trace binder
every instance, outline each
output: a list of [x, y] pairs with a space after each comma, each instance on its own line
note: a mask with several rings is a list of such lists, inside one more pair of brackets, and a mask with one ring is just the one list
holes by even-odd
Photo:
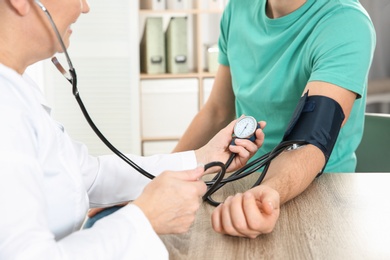
[[219, 49], [218, 44], [214, 44], [207, 47], [207, 53], [208, 71], [211, 73], [216, 73], [218, 69], [219, 65], [218, 61]]
[[140, 0], [140, 5], [141, 9], [159, 10], [164, 10], [166, 5], [166, 0]]
[[184, 9], [188, 9], [189, 7], [189, 5], [188, 0], [167, 0], [167, 9], [173, 10], [177, 10], [179, 9], [183, 10]]
[[166, 33], [166, 47], [167, 69], [167, 73], [188, 73], [189, 70], [188, 65], [188, 52], [187, 45], [188, 47], [187, 24], [187, 17], [171, 17]]
[[158, 74], [166, 72], [166, 67], [165, 46], [163, 26], [163, 21], [162, 17], [149, 17], [146, 18], [144, 30], [140, 46], [140, 62], [141, 72], [149, 74]]

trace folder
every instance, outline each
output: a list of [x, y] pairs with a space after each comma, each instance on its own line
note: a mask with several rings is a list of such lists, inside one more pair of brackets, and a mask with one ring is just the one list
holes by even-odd
[[164, 10], [166, 5], [166, 0], [140, 0], [140, 5], [141, 9], [159, 10]]
[[188, 47], [187, 24], [187, 17], [171, 17], [166, 33], [166, 47], [167, 69], [167, 73], [188, 73], [189, 70], [188, 65], [188, 52], [187, 45]]
[[208, 71], [211, 73], [216, 73], [218, 69], [219, 65], [218, 61], [219, 49], [218, 44], [214, 44], [207, 47], [207, 53]]
[[144, 30], [140, 46], [140, 54], [141, 72], [149, 74], [158, 74], [166, 72], [165, 47], [164, 35], [163, 26], [163, 21], [162, 17], [149, 17], [146, 18]]
[[189, 7], [189, 5], [188, 0], [167, 0], [167, 8], [171, 10], [186, 9], [190, 8]]

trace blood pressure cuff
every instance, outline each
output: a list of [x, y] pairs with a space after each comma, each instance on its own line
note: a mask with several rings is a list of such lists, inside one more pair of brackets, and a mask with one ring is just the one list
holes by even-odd
[[283, 138], [283, 141], [294, 141], [303, 142], [307, 144], [311, 144], [319, 148], [325, 156], [325, 162], [324, 169], [335, 144], [345, 116], [341, 107], [335, 100], [324, 96], [308, 96], [308, 91], [301, 98], [298, 104], [286, 131]]

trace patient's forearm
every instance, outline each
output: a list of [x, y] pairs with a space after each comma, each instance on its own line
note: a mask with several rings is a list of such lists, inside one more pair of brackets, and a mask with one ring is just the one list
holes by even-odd
[[302, 193], [311, 183], [324, 166], [325, 158], [322, 152], [316, 147], [312, 145], [307, 145], [295, 150], [284, 152], [273, 160], [269, 168], [266, 176], [261, 185], [266, 185], [274, 189], [279, 192], [281, 205]]

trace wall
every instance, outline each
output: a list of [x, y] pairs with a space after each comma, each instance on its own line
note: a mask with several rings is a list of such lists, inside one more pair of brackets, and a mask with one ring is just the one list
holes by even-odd
[[[123, 152], [128, 152], [136, 154], [140, 154], [139, 129], [139, 94], [138, 85], [139, 79], [138, 62], [138, 36], [134, 33], [138, 31], [138, 1], [90, 1], [91, 9], [90, 13], [81, 15], [76, 24], [72, 25], [73, 33], [71, 37], [71, 44], [68, 50], [78, 76], [78, 84], [81, 97], [93, 120], [107, 138]], [[91, 153], [97, 155], [111, 153], [90, 128], [83, 116], [72, 94], [71, 86], [48, 60], [43, 63], [45, 92], [49, 102], [53, 108], [53, 116], [59, 121], [64, 124], [65, 128], [72, 137], [87, 144]]]
[[386, 77], [390, 77], [390, 14], [390, 0], [360, 0], [361, 4], [365, 7], [371, 18], [375, 27], [377, 35], [377, 43], [373, 62], [370, 73], [370, 79], [381, 79]]

